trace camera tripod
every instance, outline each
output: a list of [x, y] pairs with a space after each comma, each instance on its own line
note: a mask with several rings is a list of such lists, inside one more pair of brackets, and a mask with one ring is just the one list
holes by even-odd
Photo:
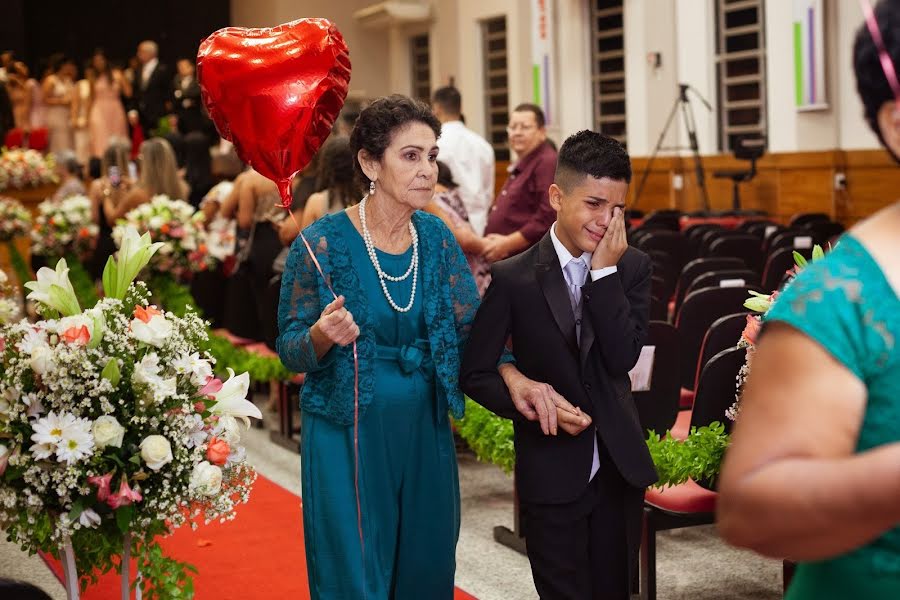
[[636, 192], [633, 208], [637, 207], [642, 192], [654, 161], [657, 155], [661, 149], [670, 150], [682, 150], [687, 148], [680, 146], [663, 148], [662, 143], [680, 107], [690, 144], [689, 147], [694, 157], [696, 177], [702, 196], [702, 202], [703, 210], [709, 211], [709, 199], [705, 181], [705, 174], [700, 154], [693, 111], [687, 92], [691, 89], [703, 103], [709, 111], [713, 111], [711, 105], [690, 85], [681, 83], [679, 87], [679, 94], [672, 107], [654, 150], [650, 157]]

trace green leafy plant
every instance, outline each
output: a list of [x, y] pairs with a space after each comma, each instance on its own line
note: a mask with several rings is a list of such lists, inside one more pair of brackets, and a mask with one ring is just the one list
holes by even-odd
[[668, 430], [663, 437], [651, 430], [647, 442], [648, 448], [660, 478], [654, 487], [662, 487], [678, 485], [684, 483], [689, 479], [714, 482], [719, 473], [721, 462], [730, 439], [723, 424], [719, 422], [713, 422], [708, 426], [692, 427], [689, 436], [683, 441], [674, 439]]
[[461, 419], [454, 421], [457, 432], [470, 446], [479, 460], [497, 465], [506, 473], [510, 473], [513, 469], [515, 464], [515, 451], [513, 439], [513, 428], [512, 421], [497, 416], [468, 398], [466, 398], [465, 416]]

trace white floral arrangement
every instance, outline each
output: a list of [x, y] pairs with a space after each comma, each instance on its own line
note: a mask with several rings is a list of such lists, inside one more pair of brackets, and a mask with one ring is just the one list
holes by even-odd
[[0, 197], [0, 242], [7, 242], [18, 237], [27, 236], [31, 228], [31, 213], [16, 199], [5, 197]]
[[[21, 304], [18, 300], [18, 292], [10, 283], [7, 274], [2, 270], [0, 270], [0, 326], [10, 323], [18, 318], [22, 308]], [[3, 348], [0, 348], [1, 353]]]
[[0, 153], [0, 191], [8, 189], [22, 189], [58, 183], [58, 178], [55, 172], [55, 161], [52, 154], [46, 157], [38, 151], [30, 149], [2, 149]]
[[93, 221], [91, 199], [82, 195], [73, 195], [59, 202], [46, 200], [38, 206], [39, 213], [36, 219], [31, 233], [32, 253], [47, 257], [62, 257], [72, 253], [79, 257], [83, 257], [88, 254], [99, 231], [98, 225]]
[[[757, 339], [766, 315], [774, 304], [780, 292], [777, 290], [768, 295], [751, 291], [751, 297], [745, 301], [744, 306], [756, 314], [747, 314], [747, 322], [736, 347], [746, 348], [746, 359], [738, 374], [736, 384], [736, 398], [732, 406], [726, 410], [726, 417], [732, 421], [736, 421], [739, 415], [741, 398], [746, 381], [750, 373], [753, 355], [756, 348]], [[793, 279], [809, 262], [799, 253], [795, 251], [793, 254], [795, 266], [785, 274], [790, 277], [785, 286], [789, 285]], [[812, 257], [813, 262], [822, 259], [825, 254], [821, 246], [817, 245], [813, 248]]]
[[208, 250], [205, 231], [201, 225], [205, 217], [191, 205], [181, 200], [174, 200], [165, 195], [157, 195], [152, 198], [150, 202], [140, 205], [125, 215], [113, 230], [112, 237], [119, 246], [126, 227], [131, 226], [141, 233], [148, 233], [153, 241], [161, 243], [160, 249], [151, 260], [149, 267], [150, 272], [154, 274], [169, 274], [179, 281], [188, 281], [193, 273], [207, 270], [215, 266], [216, 262]]
[[105, 573], [119, 565], [112, 558], [133, 550], [140, 561], [142, 587], [159, 591], [173, 585], [172, 572], [182, 573], [178, 586], [189, 580], [182, 570], [191, 568], [163, 556], [153, 539], [189, 522], [233, 519], [237, 505], [247, 502], [256, 473], [246, 461], [239, 422], [249, 425], [249, 417], [262, 418], [259, 409], [247, 399], [250, 377], [229, 370], [225, 382], [213, 377], [213, 357], [199, 349], [207, 338], [205, 323], [193, 312], [181, 318], [148, 304], [150, 294], [145, 284], [133, 280], [163, 245], [129, 227], [124, 230], [117, 259], [110, 259], [103, 274], [105, 297], [93, 307], [82, 311], [68, 276], [66, 260], [39, 270], [37, 280], [24, 284], [45, 319], [32, 324], [25, 320], [0, 327], [0, 528], [25, 550], [75, 555], [83, 582], [95, 569]]

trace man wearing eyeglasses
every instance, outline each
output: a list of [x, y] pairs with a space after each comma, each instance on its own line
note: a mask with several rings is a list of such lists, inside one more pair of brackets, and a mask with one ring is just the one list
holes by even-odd
[[518, 160], [509, 168], [509, 175], [489, 214], [485, 232], [485, 257], [492, 263], [524, 251], [542, 238], [549, 230], [556, 217], [555, 213], [549, 202], [548, 189], [553, 182], [556, 166], [557, 152], [547, 139], [544, 114], [539, 106], [532, 104], [520, 104], [513, 110], [507, 129], [510, 147], [516, 154]]

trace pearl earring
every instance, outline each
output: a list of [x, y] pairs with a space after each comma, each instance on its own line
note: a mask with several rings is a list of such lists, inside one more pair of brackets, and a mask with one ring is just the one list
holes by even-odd
[[374, 181], [370, 181], [369, 190], [369, 194], [370, 196], [374, 196], [375, 192], [375, 183]]

